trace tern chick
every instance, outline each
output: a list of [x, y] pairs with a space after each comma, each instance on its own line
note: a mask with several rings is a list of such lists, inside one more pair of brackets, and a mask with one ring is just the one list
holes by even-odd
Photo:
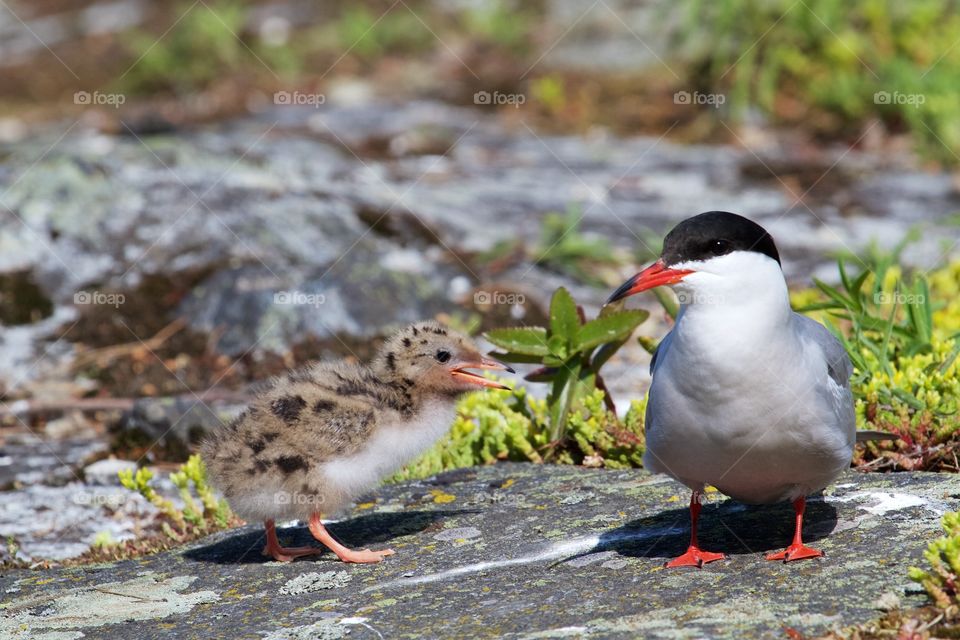
[[263, 553], [285, 562], [300, 556], [323, 553], [322, 547], [283, 548], [277, 541], [275, 519], [298, 519], [307, 521], [312, 535], [345, 562], [376, 563], [394, 551], [350, 550], [335, 540], [321, 522], [321, 514], [334, 514], [352, 500], [425, 450], [450, 429], [458, 396], [481, 387], [508, 388], [467, 369], [513, 370], [481, 355], [470, 340], [434, 322], [422, 322], [404, 328], [386, 342], [370, 366], [319, 362], [271, 380], [242, 414], [203, 443], [202, 454], [215, 485], [222, 491], [237, 514], [247, 520], [264, 520], [267, 540]]

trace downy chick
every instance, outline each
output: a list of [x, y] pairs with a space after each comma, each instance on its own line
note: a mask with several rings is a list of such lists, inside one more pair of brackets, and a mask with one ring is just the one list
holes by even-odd
[[434, 322], [422, 322], [404, 328], [386, 342], [370, 366], [320, 362], [272, 379], [245, 411], [229, 425], [222, 428], [202, 445], [202, 454], [214, 482], [240, 517], [249, 520], [264, 520], [267, 540], [263, 553], [283, 562], [324, 551], [317, 547], [283, 548], [276, 535], [275, 518], [307, 520], [311, 534], [345, 562], [376, 563], [394, 551], [350, 550], [334, 540], [321, 522], [321, 514], [334, 514], [353, 499], [420, 454], [447, 432], [454, 418], [456, 401], [461, 394], [483, 387], [508, 388], [466, 369], [514, 370], [482, 356], [470, 340]]

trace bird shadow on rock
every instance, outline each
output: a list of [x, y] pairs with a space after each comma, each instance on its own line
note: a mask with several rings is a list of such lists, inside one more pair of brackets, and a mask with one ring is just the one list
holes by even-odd
[[[358, 549], [380, 545], [396, 538], [419, 533], [428, 529], [443, 519], [472, 512], [468, 510], [422, 510], [408, 512], [374, 513], [327, 524], [328, 531], [345, 546]], [[192, 560], [221, 564], [262, 563], [272, 560], [262, 555], [261, 551], [265, 543], [265, 534], [262, 527], [247, 527], [240, 531], [226, 535], [209, 544], [186, 551], [183, 555]], [[308, 546], [324, 547], [311, 536], [306, 524], [293, 527], [278, 528], [278, 536], [282, 545], [291, 547]], [[306, 557], [297, 561], [309, 561], [319, 558], [337, 558], [326, 548], [322, 554]]]
[[[702, 548], [731, 555], [764, 553], [782, 550], [792, 541], [796, 517], [790, 502], [768, 505], [748, 505], [728, 499], [718, 504], [704, 505], [699, 518], [698, 540]], [[689, 543], [690, 530], [689, 509], [678, 508], [629, 522], [622, 526], [602, 534], [599, 543], [590, 553], [613, 550], [624, 556], [635, 557], [671, 559], [685, 552]], [[807, 545], [827, 537], [836, 527], [839, 518], [835, 507], [818, 498], [808, 499], [804, 518], [803, 539]]]

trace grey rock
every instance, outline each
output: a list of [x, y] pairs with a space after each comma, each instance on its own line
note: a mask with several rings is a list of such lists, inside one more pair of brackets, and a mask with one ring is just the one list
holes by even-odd
[[123, 460], [108, 458], [96, 462], [84, 468], [83, 473], [86, 482], [90, 484], [102, 486], [120, 486], [118, 472], [130, 470], [136, 471], [137, 463], [133, 461]]
[[[118, 541], [130, 539], [150, 528], [158, 511], [139, 495], [119, 486], [114, 487], [89, 485], [76, 481], [63, 486], [30, 485], [18, 490], [5, 492], [0, 505], [0, 537], [13, 536], [20, 548], [20, 557], [30, 560], [62, 560], [78, 556], [87, 551], [99, 534], [107, 534], [110, 539]], [[170, 497], [175, 493], [168, 488], [162, 488], [160, 494]]]
[[[663, 571], [663, 561], [685, 550], [688, 535], [687, 490], [675, 483], [637, 470], [607, 471], [569, 467], [504, 464], [453, 472], [430, 479], [379, 488], [372, 510], [368, 505], [329, 525], [332, 533], [353, 548], [392, 546], [397, 553], [378, 565], [343, 565], [328, 553], [283, 565], [262, 558], [263, 528], [253, 525], [211, 536], [171, 552], [87, 569], [55, 569], [38, 573], [18, 570], [0, 576], [6, 607], [0, 624], [27, 623], [34, 633], [67, 632], [124, 639], [142, 637], [145, 623], [157, 639], [192, 634], [207, 637], [491, 637], [716, 638], [781, 637], [784, 624], [810, 636], [878, 617], [877, 604], [893, 604], [892, 593], [905, 609], [927, 602], [906, 577], [908, 566], [923, 564], [922, 550], [939, 531], [940, 514], [959, 507], [960, 479], [951, 474], [846, 474], [821, 497], [809, 500], [805, 541], [826, 551], [826, 558], [788, 564], [765, 562], [764, 553], [784, 547], [792, 535], [792, 510], [788, 504], [751, 508], [715, 496], [702, 510], [700, 541], [707, 549], [727, 551], [731, 559], [696, 570]], [[144, 587], [123, 602], [124, 620], [112, 614], [96, 620], [84, 614], [96, 589], [133, 594], [126, 586]], [[54, 603], [50, 619], [30, 613], [43, 601], [77, 603], [77, 617], [66, 622], [63, 606]], [[482, 535], [467, 545], [437, 542], [437, 534], [474, 529]], [[280, 531], [286, 545], [311, 544], [310, 534], [303, 525]], [[594, 494], [593, 500], [564, 505], [560, 503], [571, 490]], [[524, 499], [476, 501], [471, 498], [491, 491]], [[348, 576], [332, 588], [313, 591], [310, 585], [327, 585], [329, 574]], [[456, 497], [452, 502], [434, 502], [432, 489]], [[166, 593], [160, 605], [149, 594], [158, 589]], [[841, 531], [837, 522], [854, 523]]]
[[136, 400], [132, 409], [124, 414], [114, 429], [124, 432], [124, 437], [144, 441], [148, 446], [158, 445], [171, 452], [186, 453], [201, 440], [203, 436], [222, 424], [228, 423], [242, 411], [245, 404], [234, 399], [222, 400], [205, 399], [193, 394], [179, 396], [156, 398], [141, 398]]
[[33, 434], [26, 434], [16, 437], [8, 437], [6, 442], [0, 446], [0, 488], [5, 488], [11, 485], [30, 485], [44, 483], [54, 485], [60, 485], [80, 479], [80, 470], [87, 459], [107, 449], [109, 444], [101, 441], [86, 439], [45, 440]]

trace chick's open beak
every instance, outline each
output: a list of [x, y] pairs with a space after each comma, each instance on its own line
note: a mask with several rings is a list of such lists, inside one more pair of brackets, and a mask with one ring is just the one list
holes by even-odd
[[470, 361], [459, 364], [450, 371], [451, 376], [457, 379], [463, 380], [481, 387], [510, 390], [510, 387], [496, 381], [485, 378], [479, 374], [468, 371], [465, 369], [477, 369], [500, 370], [506, 371], [510, 373], [516, 372], [510, 367], [497, 361], [484, 357], [480, 357], [474, 361]]
[[611, 295], [605, 304], [609, 304], [640, 292], [660, 286], [674, 284], [680, 281], [686, 276], [694, 272], [693, 270], [673, 269], [666, 266], [661, 258], [628, 280]]

